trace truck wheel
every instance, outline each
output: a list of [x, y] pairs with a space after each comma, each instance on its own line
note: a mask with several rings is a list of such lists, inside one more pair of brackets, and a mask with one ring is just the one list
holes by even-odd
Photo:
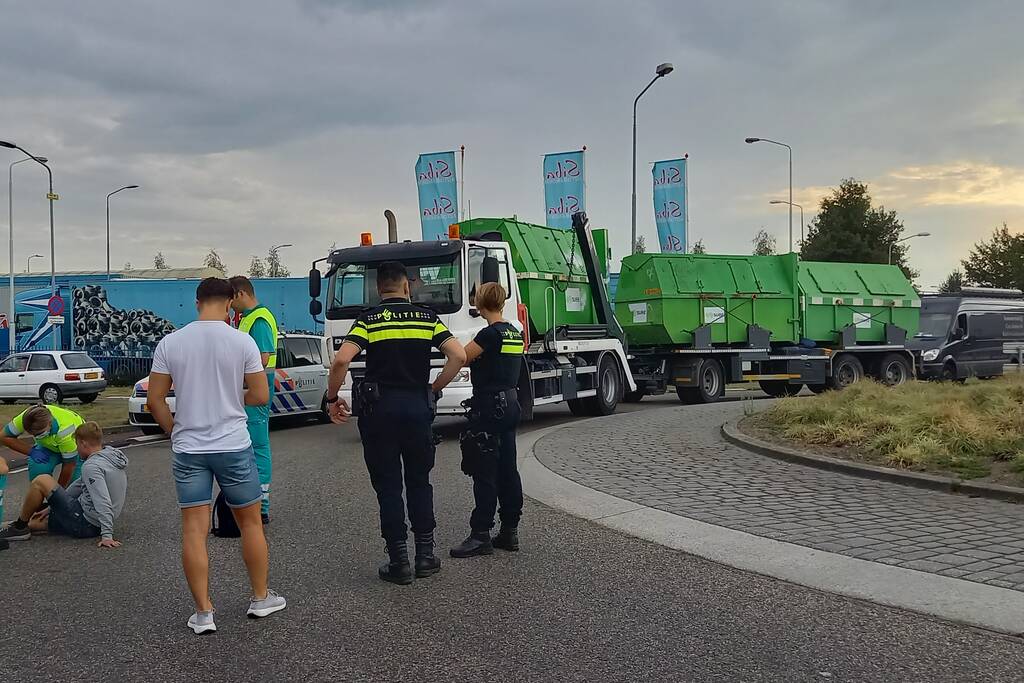
[[41, 400], [46, 404], [60, 404], [63, 400], [63, 394], [61, 390], [57, 385], [48, 384], [41, 387], [39, 395]]
[[958, 378], [956, 366], [953, 362], [947, 362], [942, 369], [941, 378], [942, 381], [958, 382], [962, 384], [966, 382], [966, 378]]
[[567, 402], [571, 414], [576, 417], [584, 417], [590, 415], [585, 404], [585, 399], [569, 399]]
[[878, 379], [884, 384], [888, 386], [898, 386], [903, 384], [910, 380], [912, 376], [912, 368], [910, 363], [904, 355], [896, 353], [891, 353], [884, 355], [878, 367]]
[[704, 404], [717, 402], [724, 394], [725, 389], [724, 372], [720, 363], [714, 359], [705, 359], [701, 363], [696, 374], [698, 386], [694, 387], [677, 387], [677, 395], [682, 403], [689, 404]]
[[639, 390], [626, 392], [623, 397], [623, 402], [628, 403], [637, 403], [641, 402], [646, 393], [641, 389], [637, 389]]
[[841, 354], [832, 362], [832, 372], [826, 383], [829, 389], [843, 389], [863, 379], [865, 372], [862, 364], [855, 356], [848, 354]]
[[593, 397], [584, 399], [584, 407], [587, 414], [595, 416], [605, 416], [614, 413], [622, 396], [622, 380], [618, 364], [611, 355], [606, 353], [600, 360], [596, 376], [596, 386], [597, 394]]
[[772, 397], [794, 396], [798, 394], [804, 385], [800, 384], [791, 384], [785, 380], [761, 380], [758, 382], [762, 391]]

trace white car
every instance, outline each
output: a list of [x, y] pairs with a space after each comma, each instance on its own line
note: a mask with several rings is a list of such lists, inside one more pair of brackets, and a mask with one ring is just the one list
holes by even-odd
[[61, 403], [65, 398], [77, 398], [83, 403], [92, 403], [107, 386], [103, 370], [87, 353], [78, 351], [33, 351], [13, 354], [0, 363], [0, 400], [9, 405], [20, 399], [39, 399], [49, 404]]
[[[277, 365], [273, 399], [271, 407], [271, 418], [277, 418], [299, 415], [315, 416], [323, 420], [327, 420], [325, 403], [328, 372], [321, 359], [322, 337], [298, 334], [285, 334], [278, 337]], [[146, 405], [149, 381], [148, 375], [135, 384], [128, 402], [129, 424], [139, 427], [144, 434], [161, 434], [162, 430], [156, 423]], [[175, 409], [175, 400], [173, 386], [166, 402], [174, 413]]]

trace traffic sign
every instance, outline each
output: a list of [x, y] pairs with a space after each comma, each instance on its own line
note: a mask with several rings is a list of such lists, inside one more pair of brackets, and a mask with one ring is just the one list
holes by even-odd
[[0, 313], [0, 329], [9, 329], [9, 324], [7, 316], [5, 313]]
[[53, 316], [59, 316], [64, 312], [65, 308], [64, 300], [58, 295], [54, 295], [48, 300], [47, 307], [49, 313]]
[[61, 315], [52, 315], [47, 317], [48, 324], [55, 325], [62, 325], [65, 321], [65, 317]]

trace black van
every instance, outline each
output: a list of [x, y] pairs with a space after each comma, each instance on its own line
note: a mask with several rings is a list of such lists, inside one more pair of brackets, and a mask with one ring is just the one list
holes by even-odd
[[1005, 364], [1016, 362], [1019, 354], [1024, 350], [1024, 295], [1020, 290], [977, 288], [963, 288], [959, 293], [944, 295], [922, 295], [920, 330], [907, 344], [916, 356], [918, 377], [924, 379], [962, 380], [971, 377], [987, 378], [1002, 375]]

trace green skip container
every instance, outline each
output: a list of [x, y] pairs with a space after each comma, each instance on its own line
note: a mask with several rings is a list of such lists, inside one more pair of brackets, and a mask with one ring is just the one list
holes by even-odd
[[894, 324], [913, 336], [918, 330], [920, 300], [912, 285], [895, 265], [801, 262], [796, 254], [765, 256], [668, 254], [638, 254], [623, 258], [614, 310], [632, 346], [692, 346], [696, 329], [708, 325], [713, 345], [738, 346], [748, 343], [748, 328], [753, 325], [768, 331], [772, 345], [794, 344], [805, 338], [825, 347], [839, 343], [844, 328], [853, 325], [857, 344], [885, 343], [885, 324]]
[[[521, 222], [513, 218], [480, 218], [459, 222], [459, 230], [464, 239], [471, 240], [475, 237], [496, 238], [509, 244], [521, 302], [526, 306], [534, 337], [545, 335], [553, 325], [590, 325], [598, 322], [584, 260], [574, 230], [565, 230]], [[602, 276], [607, 277], [607, 229], [592, 230]]]

